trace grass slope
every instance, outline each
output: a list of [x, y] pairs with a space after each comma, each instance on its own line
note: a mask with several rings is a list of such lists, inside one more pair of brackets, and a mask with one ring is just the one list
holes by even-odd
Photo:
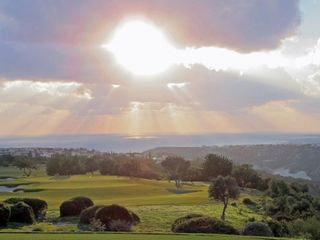
[[[5, 229], [2, 231], [38, 231], [51, 232], [59, 231], [63, 232], [68, 231], [78, 231], [78, 218], [65, 219], [62, 223], [59, 219], [59, 205], [65, 200], [75, 196], [87, 196], [93, 199], [96, 204], [110, 204], [115, 203], [123, 205], [136, 212], [140, 217], [142, 222], [133, 229], [134, 232], [170, 232], [171, 223], [177, 218], [190, 213], [199, 213], [219, 217], [222, 209], [222, 203], [210, 201], [209, 202], [207, 192], [208, 185], [201, 183], [189, 184], [184, 186], [185, 193], [177, 193], [173, 191], [174, 185], [166, 181], [157, 181], [114, 176], [86, 175], [66, 177], [51, 177], [45, 176], [41, 173], [36, 172], [35, 176], [27, 178], [20, 178], [10, 181], [0, 180], [0, 185], [21, 184], [29, 184], [20, 187], [29, 192], [21, 193], [0, 193], [0, 201], [10, 197], [31, 197], [45, 199], [49, 203], [48, 220], [49, 221], [28, 226], [16, 226], [12, 229]], [[253, 217], [257, 219], [261, 219], [262, 215], [257, 214], [254, 210], [247, 207], [242, 204], [242, 198], [248, 197], [248, 193], [243, 193], [241, 197], [237, 202], [237, 207], [229, 206], [227, 210], [227, 221], [240, 229], [244, 224], [247, 219]], [[250, 194], [250, 198], [255, 199], [261, 198], [256, 194]], [[1, 174], [5, 174], [4, 169]]]

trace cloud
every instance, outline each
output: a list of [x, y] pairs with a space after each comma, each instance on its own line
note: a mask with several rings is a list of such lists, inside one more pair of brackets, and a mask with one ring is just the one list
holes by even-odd
[[81, 84], [74, 82], [43, 82], [27, 80], [17, 80], [13, 81], [3, 81], [0, 87], [0, 100], [2, 104], [11, 105], [13, 106], [21, 104], [28, 105], [32, 108], [33, 107], [44, 107], [48, 109], [53, 109], [57, 110], [62, 109], [69, 110], [88, 101], [92, 98], [90, 90]]
[[82, 84], [74, 82], [36, 82], [28, 80], [17, 80], [15, 81], [5, 82], [1, 90], [1, 94], [6, 94], [9, 96], [15, 95], [17, 92], [22, 97], [26, 97], [31, 96], [35, 94], [43, 94], [57, 97], [72, 96], [80, 98], [90, 99], [91, 98], [89, 90], [83, 89]]
[[313, 97], [320, 98], [320, 71], [318, 72], [317, 72], [308, 76], [304, 81], [300, 81], [301, 86], [304, 93], [308, 96]]
[[40, 0], [33, 0], [17, 3], [10, 0], [2, 0], [0, 6], [1, 10], [15, 21], [11, 24], [4, 24], [0, 25], [3, 34], [0, 38], [11, 41], [49, 42], [73, 44], [84, 42], [101, 41], [124, 19], [129, 16], [142, 16], [152, 21], [164, 30], [173, 41], [182, 46], [220, 46], [245, 51], [254, 51], [262, 49], [273, 49], [280, 45], [281, 40], [295, 33], [296, 29], [300, 22], [299, 0], [284, 0], [280, 1], [274, 0], [265, 1], [253, 0], [244, 1], [230, 0], [221, 1], [217, 0], [175, 0], [171, 1], [155, 0], [115, 0], [101, 1], [97, 0], [87, 1], [80, 0], [75, 1], [51, 0], [44, 2]]
[[[229, 0], [223, 1], [201, 0], [197, 1], [187, 0], [161, 1], [157, 0], [117, 0], [101, 1], [97, 0], [87, 1], [81, 0], [77, 1], [49, 0], [45, 2], [38, 0], [30, 0], [17, 3], [9, 0], [2, 0], [0, 4], [0, 12], [8, 21], [0, 21], [0, 76], [9, 79], [29, 78], [44, 81], [54, 79], [83, 82], [96, 82], [111, 81], [116, 70], [114, 58], [99, 48], [111, 35], [117, 26], [128, 16], [141, 15], [158, 25], [167, 36], [179, 46], [220, 46], [246, 52], [276, 48], [284, 38], [293, 35], [299, 23], [300, 15], [297, 0], [269, 1], [262, 1], [257, 0], [241, 1]], [[218, 56], [213, 49], [211, 60], [205, 63], [200, 59], [197, 63], [202, 63], [212, 69], [231, 69], [236, 63], [265, 62], [271, 58], [244, 57], [248, 60], [243, 61], [243, 57], [239, 53], [225, 49], [217, 48]], [[126, 74], [116, 73], [118, 79], [132, 78]], [[230, 57], [239, 60], [230, 65]], [[220, 61], [221, 57], [227, 58], [227, 61]], [[225, 54], [219, 55], [221, 51]]]

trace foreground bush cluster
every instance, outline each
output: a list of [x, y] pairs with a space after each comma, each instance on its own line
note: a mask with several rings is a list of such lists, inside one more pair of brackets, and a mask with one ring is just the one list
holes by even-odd
[[45, 217], [46, 211], [48, 207], [47, 203], [44, 200], [28, 198], [11, 198], [6, 200], [2, 203], [0, 203], [0, 226], [3, 227], [7, 226], [9, 222], [12, 222], [28, 224], [32, 224], [36, 222], [36, 220], [41, 220]]
[[90, 225], [90, 229], [96, 231], [130, 231], [132, 226], [139, 223], [140, 219], [136, 214], [122, 206], [116, 205], [117, 204], [109, 205], [94, 205], [93, 201], [89, 198], [85, 197], [76, 197], [69, 200], [63, 202], [60, 206], [60, 217], [66, 217], [79, 216], [79, 224], [84, 225]]

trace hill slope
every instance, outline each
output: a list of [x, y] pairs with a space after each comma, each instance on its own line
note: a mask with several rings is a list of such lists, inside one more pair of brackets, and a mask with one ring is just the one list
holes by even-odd
[[320, 145], [305, 144], [303, 145], [287, 144], [271, 145], [244, 145], [201, 147], [162, 147], [149, 150], [144, 153], [146, 154], [150, 154], [155, 157], [159, 158], [163, 158], [168, 155], [176, 155], [184, 157], [191, 160], [195, 160], [200, 158], [204, 158], [208, 153], [214, 153], [223, 155], [229, 157], [235, 162], [240, 164], [247, 163], [252, 165], [259, 169], [263, 169], [276, 174], [314, 180], [315, 181], [320, 181]]

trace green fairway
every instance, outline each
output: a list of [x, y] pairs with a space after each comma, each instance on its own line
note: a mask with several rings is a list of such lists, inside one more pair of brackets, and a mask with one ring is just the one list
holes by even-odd
[[[124, 177], [93, 175], [95, 176], [87, 175], [64, 177], [53, 177], [43, 176], [43, 170], [40, 170], [31, 177], [27, 178], [18, 178], [14, 180], [0, 180], [0, 185], [10, 185], [29, 184], [18, 186], [27, 192], [12, 192], [0, 193], [0, 201], [4, 200], [11, 197], [25, 197], [40, 198], [46, 200], [49, 205], [46, 222], [39, 223], [32, 225], [21, 226], [4, 229], [1, 231], [30, 232], [34, 231], [53, 232], [79, 231], [77, 224], [78, 218], [65, 219], [61, 222], [59, 218], [59, 206], [63, 201], [76, 196], [85, 196], [89, 197], [97, 204], [121, 204], [137, 213], [141, 219], [141, 223], [133, 228], [133, 232], [170, 232], [172, 222], [177, 218], [190, 213], [198, 213], [212, 216], [219, 217], [222, 209], [222, 204], [218, 202], [209, 201], [207, 192], [208, 186], [204, 183], [185, 184], [181, 193], [174, 192], [174, 184], [164, 181], [148, 180]], [[240, 230], [248, 218], [261, 219], [263, 216], [242, 204], [242, 198], [247, 197], [248, 193], [242, 193], [240, 200], [235, 201], [237, 206], [229, 206], [227, 210], [227, 221]], [[259, 193], [250, 194], [250, 198], [255, 199], [260, 198]], [[2, 169], [2, 175], [5, 175], [5, 170]], [[10, 169], [9, 173], [14, 171]], [[16, 177], [20, 175], [15, 174]]]
[[245, 240], [268, 239], [273, 239], [271, 238], [267, 238], [249, 237], [243, 236], [207, 235], [194, 235], [190, 234], [186, 235], [187, 234], [179, 235], [170, 235], [148, 234], [0, 234], [0, 239], [13, 240], [73, 240], [89, 240], [87, 239], [94, 240], [233, 240], [240, 239]]

